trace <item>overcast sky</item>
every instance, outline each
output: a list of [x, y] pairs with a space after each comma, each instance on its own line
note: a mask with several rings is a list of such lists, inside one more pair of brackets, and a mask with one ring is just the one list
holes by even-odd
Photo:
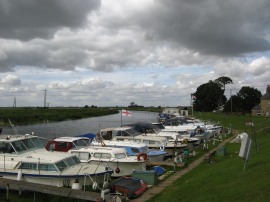
[[263, 95], [270, 80], [270, 0], [113, 0], [0, 0], [0, 107], [6, 107], [13, 106], [15, 97], [17, 107], [24, 106], [43, 106], [46, 89], [46, 105], [51, 106], [127, 106], [132, 102], [146, 106], [177, 106], [190, 104], [190, 94], [195, 92], [198, 86], [223, 76], [231, 77], [233, 84], [227, 86], [226, 94], [228, 99], [231, 94], [236, 94], [242, 86], [250, 86], [260, 90]]

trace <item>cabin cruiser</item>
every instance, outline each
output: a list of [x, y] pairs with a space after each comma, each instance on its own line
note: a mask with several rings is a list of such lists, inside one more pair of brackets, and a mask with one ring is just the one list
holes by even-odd
[[139, 143], [144, 143], [146, 144], [148, 148], [164, 150], [164, 148], [168, 143], [168, 142], [167, 138], [161, 137], [157, 137], [153, 138], [148, 136], [142, 135], [138, 132], [134, 130], [130, 127], [119, 127], [117, 128], [109, 128], [101, 129], [97, 136], [99, 136], [104, 140], [123, 141], [133, 141]]
[[188, 138], [193, 137], [197, 138], [201, 140], [207, 140], [212, 137], [214, 136], [213, 132], [208, 130], [204, 127], [197, 126], [193, 131], [189, 131], [187, 128], [183, 127], [183, 128], [176, 126], [166, 126], [166, 127], [161, 123], [153, 123], [154, 125], [159, 127], [163, 132], [177, 132], [183, 138]]
[[89, 165], [82, 163], [75, 154], [72, 155], [68, 153], [60, 152], [52, 152], [45, 149], [38, 136], [26, 134], [27, 135], [8, 135], [2, 134], [0, 137], [0, 175], [4, 178], [29, 182], [60, 187], [62, 186], [69, 187], [75, 183], [83, 186], [96, 184], [95, 185], [104, 183], [104, 179], [109, 179], [113, 171], [106, 166], [98, 165]]
[[46, 149], [51, 150], [57, 151], [68, 152], [77, 156], [80, 160], [82, 162], [93, 165], [99, 165], [106, 166], [112, 169], [114, 172], [111, 177], [117, 177], [131, 175], [134, 170], [146, 170], [146, 159], [139, 159], [133, 156], [129, 156], [127, 152], [124, 148], [120, 148], [108, 147], [104, 145], [97, 146], [93, 146], [92, 141], [88, 138], [86, 136], [82, 137], [76, 136], [78, 137], [63, 137], [57, 138], [52, 141], [49, 141], [46, 146]]
[[[170, 154], [174, 153], [175, 150], [179, 151], [186, 147], [188, 143], [182, 143], [179, 141], [175, 141], [176, 136], [171, 136], [169, 133], [166, 137], [167, 133], [165, 136], [151, 135], [143, 133], [143, 134], [135, 130], [130, 126], [124, 126], [122, 127], [101, 129], [99, 133], [98, 133], [104, 141], [110, 140], [115, 141], [133, 141], [139, 143], [145, 143], [148, 147], [149, 148], [154, 149], [158, 149], [167, 152], [170, 156]], [[175, 133], [172, 135], [176, 135]]]
[[138, 123], [129, 124], [128, 126], [132, 127], [133, 129], [138, 131], [139, 132], [148, 136], [157, 137], [155, 136], [161, 137], [165, 137], [169, 140], [168, 141], [180, 144], [189, 144], [191, 145], [195, 143], [199, 142], [199, 139], [194, 137], [181, 137], [181, 134], [178, 133], [173, 131], [169, 132], [165, 132], [163, 131], [158, 127], [151, 123], [143, 122], [136, 122]]
[[218, 135], [221, 133], [222, 127], [222, 126], [214, 124], [206, 123], [203, 122], [203, 121], [196, 119], [187, 119], [175, 117], [175, 118], [170, 119], [166, 120], [163, 124], [165, 126], [165, 130], [170, 131], [184, 131], [195, 132], [198, 128], [198, 127], [208, 132], [212, 133], [213, 137], [214, 135]]
[[98, 138], [94, 141], [91, 143], [96, 146], [98, 146], [104, 144], [108, 147], [125, 148], [127, 152], [130, 156], [135, 156], [138, 160], [142, 159], [142, 158], [151, 162], [163, 161], [167, 152], [165, 151], [156, 150], [152, 149], [149, 149], [146, 144], [142, 143], [137, 143], [133, 141], [115, 141], [105, 140], [101, 140]]

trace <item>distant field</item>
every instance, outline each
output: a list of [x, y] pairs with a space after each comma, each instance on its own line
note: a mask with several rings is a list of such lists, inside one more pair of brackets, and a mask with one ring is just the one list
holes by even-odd
[[8, 119], [9, 120], [14, 124], [18, 125], [29, 124], [44, 122], [50, 121], [51, 122], [61, 121], [71, 119], [79, 119], [83, 118], [100, 116], [114, 114], [119, 113], [118, 109], [106, 108], [0, 108], [0, 124], [3, 125], [8, 125], [9, 123]]
[[[72, 120], [93, 117], [108, 115], [113, 114], [117, 114], [122, 108], [117, 107], [113, 108], [109, 107], [104, 107], [90, 108], [92, 107], [84, 108], [71, 108], [67, 107], [59, 108], [32, 108], [28, 107], [26, 108], [0, 108], [0, 125], [9, 125], [9, 120], [16, 125], [23, 125], [37, 123], [48, 122], [54, 122], [67, 120], [71, 119]], [[151, 107], [140, 107], [136, 108], [126, 108], [124, 109], [138, 111], [161, 112], [159, 108]]]

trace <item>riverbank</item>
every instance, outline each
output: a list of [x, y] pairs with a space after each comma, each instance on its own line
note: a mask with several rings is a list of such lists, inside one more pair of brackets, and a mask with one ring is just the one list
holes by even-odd
[[[0, 108], [0, 126], [6, 126], [10, 125], [9, 120], [15, 125], [26, 125], [39, 123], [56, 122], [68, 120], [76, 120], [86, 118], [103, 116], [115, 114], [118, 114], [122, 108], [116, 107], [67, 107], [51, 108], [35, 107], [37, 108], [31, 107], [25, 107], [19, 108]], [[144, 108], [143, 106], [139, 108], [124, 108], [128, 110], [139, 111], [160, 112], [160, 108], [148, 107]]]
[[83, 107], [85, 108], [0, 108], [0, 125], [5, 126], [9, 125], [9, 120], [15, 125], [25, 125], [38, 123], [55, 122], [67, 120], [73, 120], [91, 117], [103, 116], [108, 115], [115, 114], [119, 113], [118, 109], [114, 108], [89, 108]]

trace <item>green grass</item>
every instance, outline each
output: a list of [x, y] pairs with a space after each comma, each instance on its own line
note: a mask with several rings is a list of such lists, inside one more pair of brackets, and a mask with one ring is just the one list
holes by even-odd
[[207, 114], [200, 114], [201, 118], [205, 115], [206, 119], [214, 121], [218, 121], [223, 124], [233, 124], [235, 129], [242, 131], [246, 130], [247, 131], [251, 129], [244, 126], [244, 122], [247, 120], [253, 120], [257, 131], [257, 139], [258, 147], [257, 151], [253, 140], [250, 158], [244, 171], [244, 160], [238, 156], [240, 145], [239, 143], [228, 143], [225, 147], [228, 154], [224, 157], [216, 157], [216, 163], [212, 165], [208, 165], [203, 163], [166, 188], [165, 190], [151, 198], [148, 202], [177, 201], [197, 202], [208, 201], [250, 201], [254, 202], [269, 201], [270, 195], [269, 183], [270, 177], [269, 171], [270, 169], [270, 163], [268, 155], [270, 152], [269, 130], [262, 128], [269, 126], [269, 117], [253, 117], [231, 116], [219, 114], [209, 113]]
[[0, 108], [0, 124], [3, 125], [9, 125], [8, 118], [13, 124], [18, 125], [29, 124], [45, 122], [49, 121], [50, 122], [54, 122], [66, 120], [70, 119], [72, 120], [85, 118], [90, 117], [94, 117], [113, 114], [119, 113], [117, 109], [105, 108], [106, 107], [102, 108]]

